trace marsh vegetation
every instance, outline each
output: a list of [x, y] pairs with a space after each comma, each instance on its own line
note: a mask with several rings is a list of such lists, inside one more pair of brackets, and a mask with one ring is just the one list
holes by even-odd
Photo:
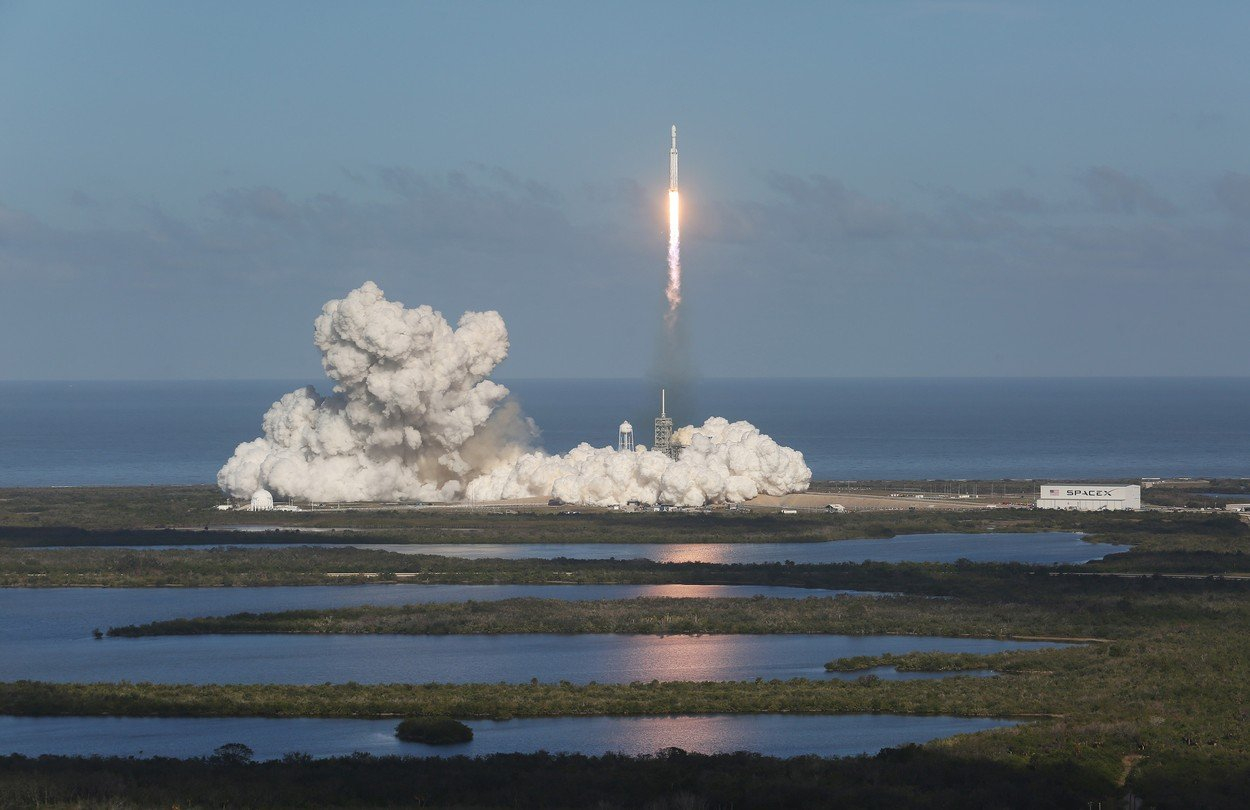
[[[0, 803], [91, 806], [313, 803], [329, 783], [348, 807], [411, 803], [416, 787], [426, 802], [500, 806], [516, 795], [487, 775], [524, 779], [534, 806], [616, 805], [777, 807], [852, 804], [859, 806], [1081, 806], [1093, 800], [1108, 806], [1132, 794], [1157, 807], [1238, 806], [1250, 788], [1250, 635], [1250, 583], [1231, 576], [1250, 572], [1250, 527], [1232, 516], [1209, 513], [1094, 514], [995, 512], [874, 516], [883, 531], [1081, 530], [1094, 539], [1129, 544], [1132, 551], [1082, 566], [975, 564], [722, 565], [608, 560], [461, 560], [425, 555], [398, 555], [354, 549], [312, 548], [142, 551], [114, 549], [0, 549], [0, 580], [9, 585], [101, 585], [326, 584], [328, 572], [351, 574], [335, 581], [763, 584], [872, 590], [901, 594], [885, 598], [613, 600], [600, 603], [520, 600], [238, 616], [140, 627], [127, 632], [410, 632], [814, 632], [1090, 638], [1068, 648], [978, 655], [926, 653], [830, 660], [828, 669], [852, 673], [878, 666], [956, 673], [950, 679], [893, 681], [883, 679], [632, 683], [221, 685], [0, 683], [0, 712], [18, 715], [63, 715], [480, 718], [733, 713], [894, 713], [1019, 718], [1024, 725], [859, 758], [774, 760], [753, 755], [586, 758], [533, 755], [431, 763], [361, 757], [313, 762], [297, 756], [276, 763], [48, 759], [0, 759]], [[637, 525], [595, 514], [577, 523], [536, 517], [532, 536], [566, 541], [674, 529], [646, 514]], [[691, 531], [780, 535], [775, 525], [691, 515]], [[786, 527], [820, 540], [824, 531], [840, 531], [839, 516], [802, 516]], [[38, 525], [67, 526], [68, 506], [52, 504]], [[98, 518], [79, 520], [78, 530], [131, 531]], [[521, 516], [501, 516], [499, 536], [515, 531]], [[991, 669], [996, 678], [957, 677], [969, 669]], [[459, 529], [488, 518], [458, 514]]]

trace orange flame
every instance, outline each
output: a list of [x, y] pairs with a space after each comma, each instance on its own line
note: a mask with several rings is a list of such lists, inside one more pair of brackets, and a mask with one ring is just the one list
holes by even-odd
[[679, 307], [682, 301], [680, 251], [680, 199], [678, 190], [669, 190], [669, 236], [668, 259], [668, 280], [665, 292], [669, 307], [665, 317], [665, 322], [670, 329], [675, 326]]

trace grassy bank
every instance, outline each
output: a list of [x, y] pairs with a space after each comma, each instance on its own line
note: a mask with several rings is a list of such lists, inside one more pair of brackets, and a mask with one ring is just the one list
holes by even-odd
[[[1118, 533], [1204, 531], [1210, 516], [1172, 513], [1076, 513], [1007, 509], [956, 511], [933, 510], [781, 515], [776, 509], [748, 511], [714, 510], [710, 513], [631, 513], [578, 509], [581, 514], [563, 515], [552, 509], [501, 509], [485, 511], [440, 508], [277, 512], [221, 512], [214, 508], [223, 498], [211, 487], [0, 489], [0, 546], [183, 545], [213, 543], [251, 544], [280, 542], [445, 543], [692, 543], [793, 542], [886, 537], [913, 533], [1064, 530], [1113, 535]], [[237, 532], [223, 528], [239, 524], [274, 527], [272, 532]]]
[[[768, 584], [874, 590], [916, 589], [916, 593], [945, 593], [961, 580], [959, 566], [915, 564], [891, 565], [877, 563], [836, 565], [660, 563], [644, 560], [472, 560], [432, 555], [402, 555], [390, 552], [348, 548], [227, 548], [198, 550], [64, 549], [0, 549], [0, 587], [195, 587], [301, 585], [347, 585], [363, 583], [441, 584]], [[1023, 566], [986, 566], [996, 576], [1026, 576], [1032, 568]]]
[[[504, 808], [696, 810], [731, 807], [740, 810], [789, 810], [793, 808], [1003, 807], [1022, 808], [1084, 807], [1091, 800], [1110, 808], [1125, 789], [1118, 783], [1123, 766], [1111, 756], [1074, 766], [1054, 753], [1035, 762], [985, 760], [977, 756], [936, 747], [909, 746], [870, 756], [836, 759], [811, 757], [785, 760], [745, 753], [706, 756], [671, 750], [647, 757], [529, 754], [435, 760], [357, 756], [315, 761], [295, 755], [280, 761], [260, 763], [162, 760], [0, 757], [0, 806], [124, 810], [139, 807], [219, 808], [226, 807], [387, 807]], [[1200, 800], [1218, 799], [1227, 768], [1207, 769], [1195, 780], [1183, 761], [1156, 776], [1147, 787], [1150, 801], [1165, 800], [1178, 793]]]
[[182, 619], [111, 628], [108, 635], [125, 637], [257, 633], [343, 634], [406, 634], [425, 635], [534, 633], [713, 634], [765, 634], [830, 633], [854, 635], [884, 634], [999, 637], [1026, 636], [1115, 637], [1161, 621], [1250, 621], [1250, 608], [1243, 596], [1250, 591], [1250, 582], [1223, 587], [1225, 598], [1217, 598], [1206, 588], [1171, 583], [1159, 591], [1139, 586], [1130, 607], [1124, 605], [1123, 591], [1069, 596], [1060, 607], [1046, 595], [989, 604], [964, 600], [935, 601], [917, 597], [863, 598], [847, 596], [832, 598], [649, 598], [585, 601], [525, 598], [501, 600], [358, 607]]
[[402, 555], [390, 552], [348, 548], [228, 548], [196, 550], [66, 549], [0, 549], [0, 587], [252, 587], [283, 585], [347, 585], [367, 583], [419, 584], [672, 584], [783, 584], [811, 587], [860, 587], [831, 583], [857, 581], [887, 585], [915, 580], [915, 568], [873, 564], [825, 566], [770, 564], [729, 566], [703, 563], [659, 563], [643, 560], [472, 560], [431, 555]]
[[659, 563], [643, 560], [470, 560], [432, 555], [402, 555], [390, 552], [348, 548], [256, 548], [234, 547], [195, 550], [73, 549], [0, 549], [0, 587], [255, 587], [284, 585], [427, 584], [746, 584], [900, 592], [923, 595], [1007, 598], [1022, 585], [1079, 594], [1093, 588], [1113, 588], [1135, 593], [1135, 585], [1067, 582], [1033, 585], [1034, 580], [1075, 573], [1185, 573], [1218, 574], [1250, 571], [1250, 555], [1240, 550], [1204, 550], [1204, 546], [1229, 549], [1250, 548], [1250, 539], [1241, 536], [1206, 538], [1196, 535], [1142, 536], [1132, 552], [1081, 566], [1037, 566], [1017, 564], [914, 563], [814, 564], [761, 564]]
[[[245, 544], [272, 542], [344, 542], [346, 532], [334, 534], [320, 530], [349, 529], [351, 540], [359, 542], [430, 543], [682, 542], [687, 543], [755, 542], [820, 540], [891, 536], [897, 531], [944, 531], [955, 525], [976, 526], [976, 520], [953, 523], [944, 515], [917, 514], [906, 519], [899, 515], [884, 523], [876, 514], [823, 514], [779, 515], [778, 510], [650, 513], [627, 513], [577, 508], [578, 514], [559, 514], [560, 509], [534, 508], [473, 510], [440, 508], [390, 508], [286, 512], [217, 511], [223, 496], [214, 488], [204, 487], [0, 489], [0, 544], [11, 546], [70, 545], [172, 545], [229, 542]], [[236, 532], [221, 528], [239, 524], [275, 527], [273, 532]]]
[[[741, 713], [803, 713], [818, 714], [878, 712], [937, 715], [1033, 717], [1058, 713], [1060, 708], [1042, 686], [1045, 676], [1038, 675], [1017, 679], [955, 679], [862, 683], [838, 680], [812, 680], [721, 682], [652, 682], [628, 684], [430, 684], [218, 685], [202, 686], [136, 683], [62, 684], [23, 682], [0, 683], [0, 714], [42, 716], [320, 717], [357, 717], [450, 716], [466, 719], [505, 719], [519, 717], [598, 716]], [[973, 681], [986, 681], [969, 689]]]
[[967, 653], [914, 652], [910, 653], [855, 656], [835, 659], [825, 664], [826, 671], [845, 673], [861, 672], [882, 667], [890, 667], [900, 672], [957, 672], [991, 670], [1001, 673], [1020, 674], [1017, 668], [1023, 664], [1008, 654], [998, 654], [982, 655]]

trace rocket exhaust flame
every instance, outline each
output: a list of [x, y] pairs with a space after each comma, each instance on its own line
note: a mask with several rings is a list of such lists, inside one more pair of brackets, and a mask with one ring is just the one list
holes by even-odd
[[680, 198], [678, 186], [678, 165], [677, 132], [675, 124], [671, 131], [672, 136], [670, 156], [669, 221], [668, 270], [667, 284], [665, 293], [668, 303], [668, 310], [665, 316], [665, 322], [670, 331], [675, 328], [682, 299], [681, 285], [680, 240]]
[[669, 190], [669, 235], [668, 258], [668, 278], [666, 290], [666, 297], [668, 301], [668, 311], [665, 317], [666, 324], [670, 329], [674, 327], [677, 319], [678, 310], [682, 301], [681, 282], [680, 243], [680, 200], [678, 190]]

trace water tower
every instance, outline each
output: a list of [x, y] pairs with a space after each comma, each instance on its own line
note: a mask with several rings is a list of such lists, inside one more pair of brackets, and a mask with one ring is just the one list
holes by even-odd
[[626, 453], [633, 453], [635, 445], [633, 427], [627, 420], [619, 426], [618, 441], [618, 451]]

